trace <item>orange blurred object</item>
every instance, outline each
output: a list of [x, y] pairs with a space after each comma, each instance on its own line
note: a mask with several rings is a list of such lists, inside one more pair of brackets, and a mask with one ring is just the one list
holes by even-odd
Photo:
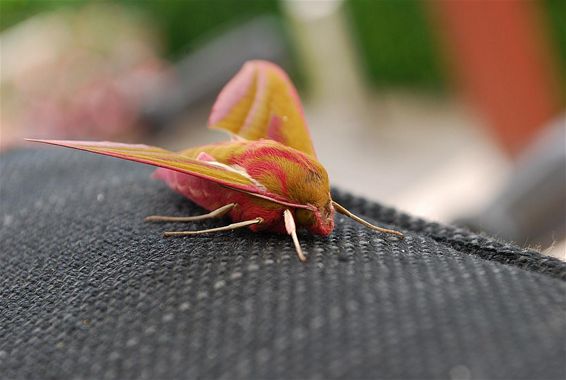
[[547, 122], [559, 113], [560, 105], [559, 85], [549, 46], [549, 42], [545, 35], [538, 2], [528, 1], [443, 1], [431, 1], [440, 24], [441, 36], [447, 43], [465, 95], [484, 117], [505, 151], [514, 156], [521, 152]]

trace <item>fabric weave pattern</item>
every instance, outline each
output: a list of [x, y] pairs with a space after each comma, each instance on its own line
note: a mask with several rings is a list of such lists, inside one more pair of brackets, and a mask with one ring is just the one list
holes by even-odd
[[0, 245], [0, 377], [4, 379], [404, 379], [450, 378], [495, 379], [562, 379], [566, 377], [565, 322], [566, 266], [560, 261], [452, 227], [429, 223], [335, 190], [335, 200], [384, 227], [399, 228], [407, 235], [403, 241], [395, 241], [337, 215], [335, 232], [329, 238], [299, 234], [309, 261], [304, 265], [297, 260], [291, 240], [286, 236], [241, 231], [179, 239], [164, 239], [160, 232], [170, 229], [214, 227], [227, 223], [224, 219], [189, 225], [143, 223], [143, 218], [149, 214], [194, 215], [204, 211], [150, 178], [151, 168], [110, 158], [50, 148], [16, 151], [1, 156], [0, 208], [2, 225]]

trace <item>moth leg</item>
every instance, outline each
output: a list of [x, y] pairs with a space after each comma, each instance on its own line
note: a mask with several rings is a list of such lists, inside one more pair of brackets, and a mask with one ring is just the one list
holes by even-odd
[[233, 230], [241, 228], [255, 224], [259, 224], [263, 222], [263, 219], [260, 217], [254, 219], [235, 223], [226, 226], [208, 229], [195, 231], [174, 231], [164, 232], [164, 237], [170, 237], [185, 236], [203, 234], [213, 232], [219, 232]]
[[210, 212], [206, 214], [196, 216], [188, 217], [161, 216], [155, 215], [146, 217], [144, 220], [148, 222], [191, 222], [223, 217], [237, 205], [236, 203], [230, 203]]
[[304, 255], [297, 236], [296, 229], [295, 220], [294, 222], [293, 216], [290, 210], [286, 209], [284, 212], [284, 217], [285, 227], [288, 234], [291, 235], [296, 251], [298, 257], [301, 262], [306, 262], [307, 258]]

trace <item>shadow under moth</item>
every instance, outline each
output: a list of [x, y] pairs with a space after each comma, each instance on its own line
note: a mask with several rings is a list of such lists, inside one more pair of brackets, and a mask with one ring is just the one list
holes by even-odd
[[253, 232], [266, 231], [289, 234], [292, 238], [299, 260], [306, 261], [297, 236], [297, 226], [303, 227], [311, 233], [326, 236], [333, 231], [335, 211], [341, 213], [374, 230], [403, 237], [400, 232], [376, 226], [353, 214], [331, 198], [328, 174], [317, 158], [309, 133], [300, 99], [295, 88], [284, 71], [272, 62], [248, 61], [222, 90], [213, 107], [209, 119], [209, 127], [226, 131], [232, 138], [228, 141], [191, 148], [176, 153], [161, 148], [144, 145], [106, 142], [47, 140], [29, 140], [77, 149], [157, 166], [153, 176], [163, 181], [176, 191], [210, 212], [204, 215], [183, 217], [163, 216], [150, 216], [145, 219], [151, 222], [192, 222], [227, 216], [234, 222], [226, 226], [196, 231], [181, 231], [165, 232], [164, 236], [185, 236], [224, 231], [247, 227]]

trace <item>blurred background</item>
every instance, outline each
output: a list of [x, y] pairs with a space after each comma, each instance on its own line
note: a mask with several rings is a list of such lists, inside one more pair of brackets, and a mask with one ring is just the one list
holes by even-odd
[[22, 137], [116, 140], [159, 145], [173, 150], [225, 139], [221, 133], [206, 130], [207, 117], [216, 94], [247, 59], [268, 59], [285, 67], [299, 89], [317, 151], [335, 186], [431, 220], [463, 225], [563, 259], [566, 255], [566, 115], [564, 111], [566, 55], [566, 3], [562, 0], [519, 1], [347, 0], [297, 1], [286, 0], [138, 1], [59, 1], [1, 0], [0, 4], [1, 84], [0, 147], [4, 152], [24, 145]]

